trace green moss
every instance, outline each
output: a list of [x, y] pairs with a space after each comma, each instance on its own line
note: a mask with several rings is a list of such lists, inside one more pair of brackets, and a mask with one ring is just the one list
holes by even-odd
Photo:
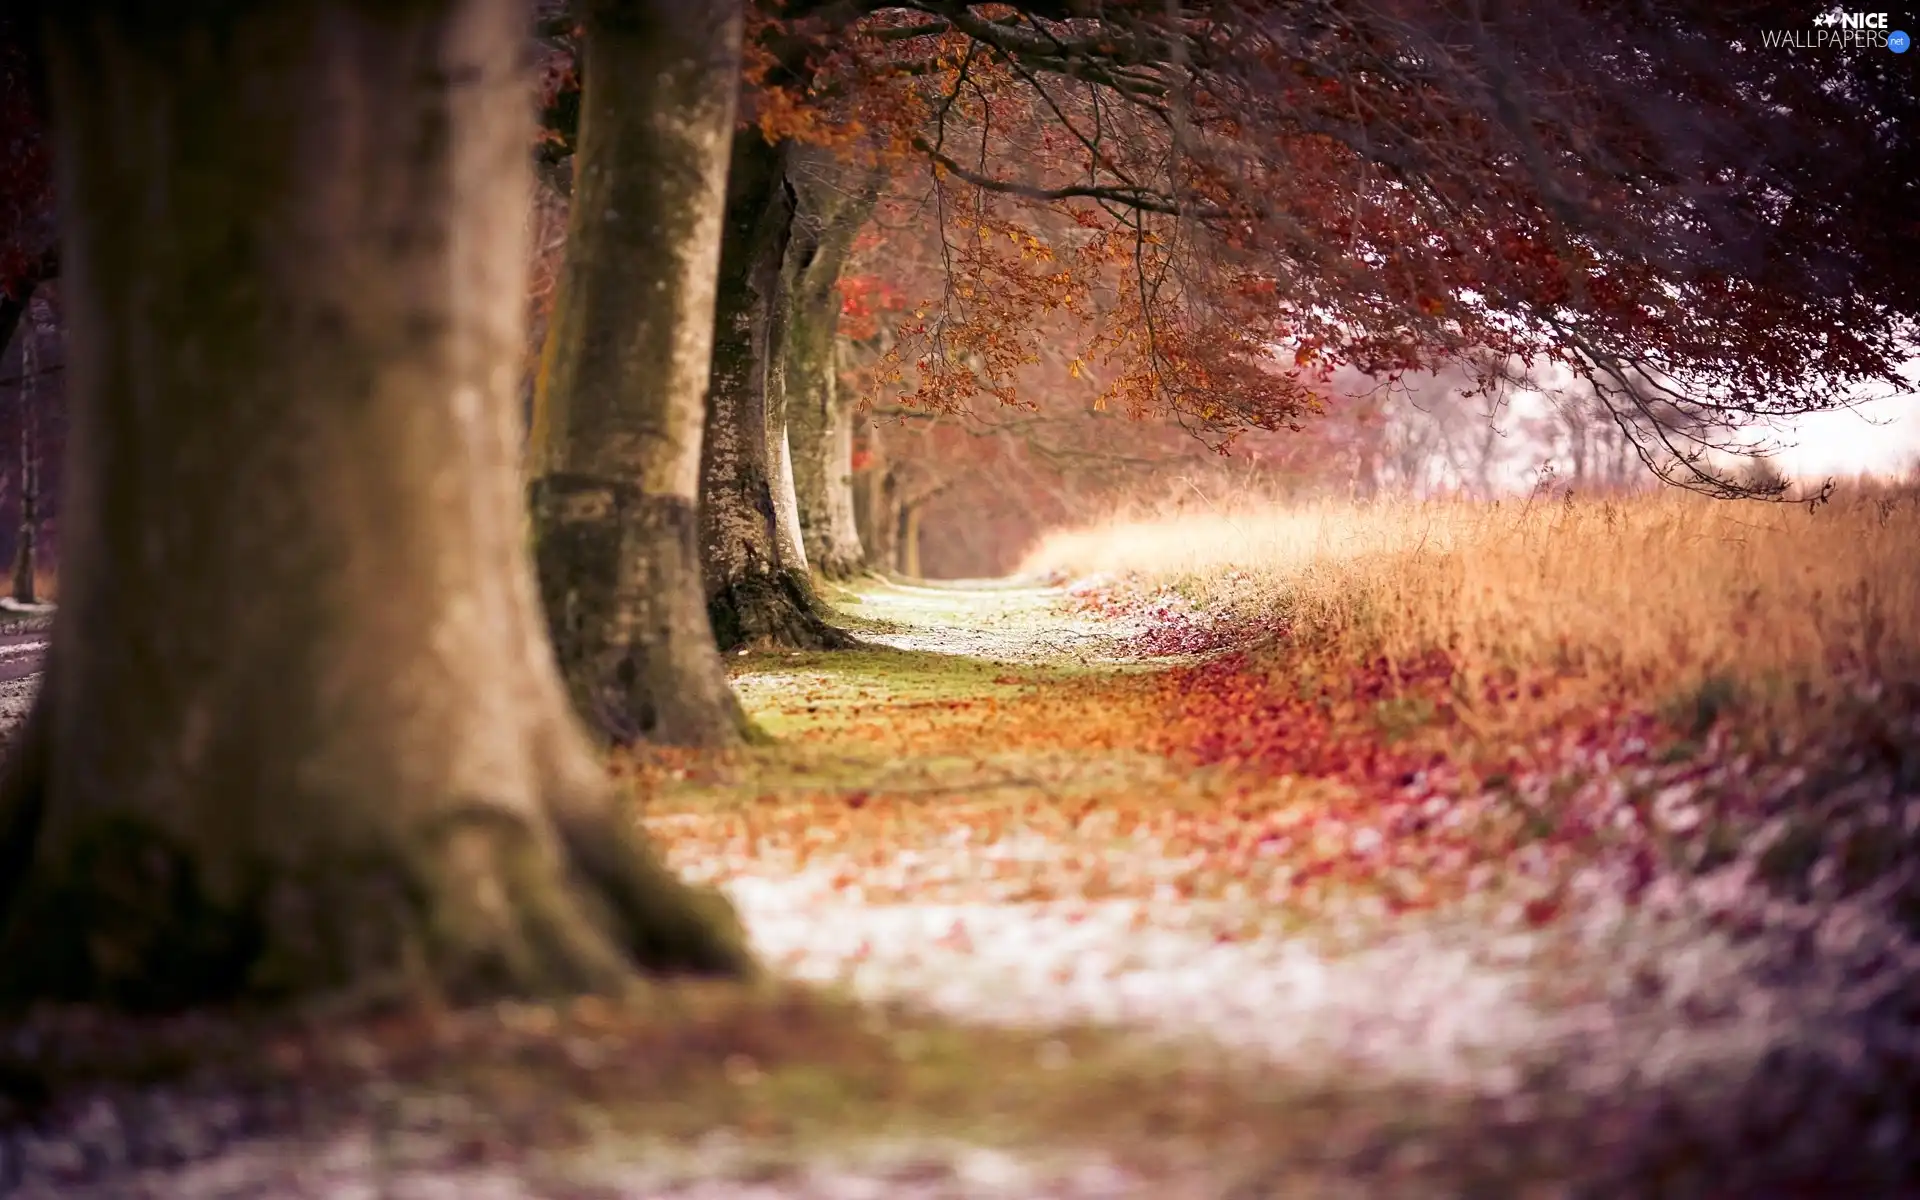
[[730, 658], [735, 687], [750, 717], [775, 738], [800, 735], [920, 705], [933, 706], [1020, 694], [1024, 681], [1045, 677], [1049, 672], [998, 664], [965, 656], [864, 645], [853, 650], [749, 654]]

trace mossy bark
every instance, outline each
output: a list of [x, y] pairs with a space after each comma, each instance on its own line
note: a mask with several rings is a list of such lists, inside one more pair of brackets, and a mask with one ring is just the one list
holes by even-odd
[[866, 564], [855, 519], [852, 478], [853, 398], [839, 386], [836, 356], [840, 310], [838, 283], [856, 235], [877, 202], [881, 174], [851, 169], [826, 152], [797, 156], [789, 171], [797, 201], [793, 235], [787, 254], [785, 292], [787, 304], [783, 377], [787, 439], [790, 445], [795, 519], [809, 564], [827, 579], [846, 579], [864, 571]]
[[217, 6], [87, 5], [49, 9], [72, 347], [63, 603], [43, 687], [0, 789], [0, 986], [9, 1000], [66, 999], [168, 1007], [209, 1000], [430, 990], [458, 999], [620, 988], [639, 966], [740, 974], [751, 967], [725, 903], [676, 881], [618, 806], [554, 671], [525, 545], [514, 393], [523, 323], [531, 104], [522, 66], [526, 13], [517, 0], [229, 0]]
[[774, 491], [779, 465], [769, 448], [776, 442], [768, 408], [771, 375], [778, 390], [782, 271], [793, 222], [794, 194], [785, 177], [785, 146], [770, 145], [755, 127], [745, 127], [733, 139], [715, 321], [715, 338], [701, 469], [701, 552], [706, 594], [714, 631], [722, 649], [738, 647], [821, 649], [851, 645], [851, 639], [824, 619], [802, 561], [782, 557]]
[[536, 389], [530, 453], [536, 557], [551, 638], [575, 706], [611, 740], [718, 746], [739, 740], [746, 721], [726, 681], [700, 582], [697, 506], [704, 404], [711, 360], [715, 285], [735, 101], [740, 32], [738, 10], [659, 0], [594, 0], [584, 5], [585, 68], [567, 250]]

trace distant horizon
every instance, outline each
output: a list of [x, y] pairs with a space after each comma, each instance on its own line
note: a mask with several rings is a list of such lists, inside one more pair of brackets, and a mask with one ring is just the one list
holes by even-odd
[[1773, 458], [1787, 477], [1804, 480], [1819, 475], [1902, 474], [1920, 457], [1920, 396], [1911, 393], [1863, 404], [1855, 408], [1806, 415], [1778, 425], [1772, 434], [1782, 447]]

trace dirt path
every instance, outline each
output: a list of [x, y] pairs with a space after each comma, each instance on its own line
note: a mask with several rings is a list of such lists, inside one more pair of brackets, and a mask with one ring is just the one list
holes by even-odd
[[[1811, 1180], [1844, 1181], [1852, 1195], [1903, 1195], [1913, 1168], [1911, 1085], [1910, 1015], [1886, 1019], [1889, 1000], [1920, 979], [1920, 958], [1888, 954], [1864, 910], [1775, 907], [1733, 936], [1726, 927], [1741, 881], [1725, 873], [1630, 909], [1597, 895], [1543, 928], [1499, 878], [1527, 876], [1527, 861], [1488, 863], [1485, 890], [1410, 914], [1382, 904], [1379, 892], [1308, 879], [1300, 839], [1347, 841], [1357, 862], [1376, 852], [1336, 783], [1183, 764], [1154, 735], [1183, 719], [1186, 699], [1158, 684], [1171, 663], [1133, 653], [1142, 625], [1074, 613], [1058, 587], [868, 585], [833, 597], [865, 645], [850, 652], [737, 656], [734, 683], [773, 743], [720, 759], [670, 756], [617, 764], [646, 798], [646, 819], [680, 870], [730, 892], [765, 963], [812, 998], [651, 1001], [640, 1014], [571, 1034], [551, 1020], [393, 1035], [395, 1046], [457, 1045], [417, 1076], [389, 1066], [375, 1107], [361, 1088], [348, 1116], [290, 1140], [241, 1139], [190, 1169], [154, 1172], [149, 1190], [83, 1190], [70, 1178], [19, 1195], [365, 1195], [698, 1197], [1241, 1197], [1782, 1194]], [[494, 1166], [452, 1166], [443, 1098], [457, 1091], [469, 1106], [575, 1113], [589, 1133], [552, 1148], [531, 1132]], [[11, 1162], [75, 1152], [72, 1120], [0, 1150], [0, 1191]], [[1308, 815], [1291, 840], [1263, 833], [1267, 813]]]
[[[1125, 685], [1166, 665], [1127, 652], [1140, 627], [1070, 613], [1058, 588], [872, 586], [839, 598], [874, 650], [836, 656], [775, 656], [738, 662], [735, 679], [752, 712], [787, 743], [733, 783], [660, 795], [652, 816], [683, 870], [723, 883], [739, 902], [765, 958], [800, 980], [842, 983], [863, 1000], [905, 1000], [965, 1020], [1029, 1026], [1094, 1024], [1181, 1048], [1193, 1065], [1229, 1060], [1309, 1089], [1427, 1088], [1520, 1112], [1574, 1109], [1696, 1112], [1704, 1129], [1717, 1105], [1772, 1102], [1745, 1088], [1763, 1063], [1845, 1075], [1887, 1034], [1879, 997], [1920, 980], [1920, 957], [1847, 948], [1887, 943], [1862, 933], [1874, 918], [1845, 906], [1789, 915], [1776, 901], [1748, 898], [1739, 868], [1668, 888], [1632, 910], [1612, 901], [1596, 877], [1593, 898], [1542, 929], [1519, 897], [1497, 886], [1417, 915], [1391, 915], [1374, 893], [1329, 896], [1290, 874], [1286, 840], [1252, 840], [1234, 814], [1273, 805], [1328, 809], [1309, 836], [1351, 840], [1364, 860], [1373, 831], [1332, 819], [1340, 800], [1325, 782], [1190, 768], [1137, 748], [1156, 725], [1180, 719], [1181, 699]], [[1767, 905], [1767, 929], [1728, 936], [1729, 913]], [[1485, 863], [1489, 875], [1526, 875], [1523, 861]]]

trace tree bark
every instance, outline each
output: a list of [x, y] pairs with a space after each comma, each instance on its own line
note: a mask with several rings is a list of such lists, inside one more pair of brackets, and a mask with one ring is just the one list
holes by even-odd
[[782, 558], [773, 490], [779, 468], [770, 448], [769, 394], [777, 389], [779, 337], [780, 282], [793, 219], [794, 195], [785, 178], [785, 147], [768, 144], [756, 127], [738, 130], [733, 140], [715, 322], [715, 339], [701, 471], [702, 566], [713, 629], [722, 649], [741, 647], [834, 648], [851, 644], [851, 639], [821, 618], [803, 562]]
[[[854, 518], [860, 527], [860, 545], [866, 549], [866, 567], [881, 572], [895, 571], [895, 548], [900, 543], [900, 492], [874, 423], [869, 419], [866, 423], [866, 444], [868, 448], [868, 466], [854, 478]], [[860, 424], [860, 417], [854, 417], [854, 424]]]
[[36, 545], [38, 532], [39, 466], [34, 400], [37, 332], [29, 307], [21, 326], [21, 381], [18, 393], [18, 427], [20, 462], [20, 517], [11, 585], [13, 599], [24, 604], [36, 604]]
[[531, 102], [522, 67], [527, 15], [518, 0], [226, 0], [218, 5], [155, 6], [124, 0], [49, 8], [74, 366], [62, 608], [43, 688], [0, 793], [0, 987], [12, 1001], [47, 998], [165, 1007], [236, 996], [295, 997], [320, 992], [372, 998], [432, 990], [456, 999], [624, 988], [636, 966], [733, 973], [751, 969], [725, 904], [674, 880], [615, 801], [553, 669], [526, 549], [514, 402], [524, 314]]
[[531, 450], [537, 564], [552, 639], [575, 706], [612, 740], [712, 746], [737, 741], [746, 724], [718, 654], [700, 577], [697, 507], [704, 405], [711, 361], [715, 288], [740, 47], [740, 8], [651, 0], [595, 0], [584, 7], [586, 59], [580, 135], [565, 261], [536, 388]]
[[872, 419], [855, 416], [854, 423], [857, 427], [864, 421], [864, 439], [868, 453], [868, 465], [855, 480], [854, 505], [869, 569], [890, 572], [897, 570], [897, 555], [899, 516], [899, 494], [896, 477], [886, 457], [884, 442]]
[[909, 502], [899, 505], [899, 526], [896, 567], [898, 574], [910, 580], [918, 580], [922, 574], [920, 554], [921, 526], [921, 508], [918, 502]]
[[814, 154], [790, 171], [796, 191], [795, 231], [787, 255], [786, 286], [788, 314], [783, 358], [786, 424], [791, 451], [794, 514], [808, 563], [827, 579], [846, 579], [863, 571], [865, 563], [855, 519], [852, 484], [853, 399], [839, 387], [837, 349], [840, 312], [838, 282], [856, 234], [877, 201], [881, 175], [876, 172], [854, 173], [835, 163], [830, 154]]

